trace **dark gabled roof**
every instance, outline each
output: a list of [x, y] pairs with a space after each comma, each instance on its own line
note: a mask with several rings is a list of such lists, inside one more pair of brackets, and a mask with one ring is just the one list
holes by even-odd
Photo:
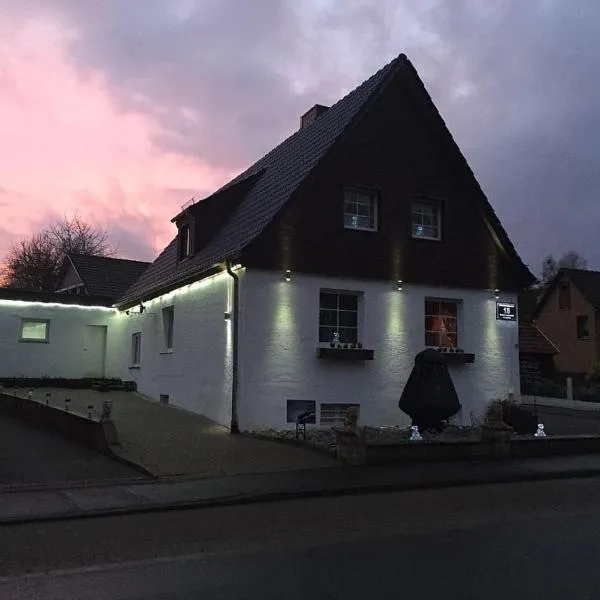
[[114, 297], [63, 294], [50, 291], [30, 290], [26, 289], [6, 288], [0, 288], [0, 300], [48, 303], [68, 305], [96, 306], [109, 307], [113, 305], [114, 301]]
[[558, 349], [554, 344], [535, 324], [528, 322], [519, 322], [519, 352], [526, 354], [549, 354], [554, 355], [559, 353]]
[[264, 170], [258, 181], [247, 194], [243, 201], [209, 243], [190, 260], [177, 264], [176, 241], [172, 241], [140, 279], [131, 287], [120, 301], [123, 305], [130, 304], [204, 271], [238, 253], [261, 232], [344, 132], [397, 65], [407, 61], [405, 55], [401, 55], [336, 103], [313, 123], [305, 128], [297, 131], [249, 168], [218, 190], [217, 194]]
[[88, 295], [93, 296], [100, 296], [117, 299], [143, 274], [150, 264], [146, 262], [98, 256], [77, 254], [68, 254], [67, 259], [73, 266], [83, 283]]
[[591, 270], [564, 268], [560, 268], [547, 287], [534, 312], [534, 316], [537, 316], [554, 290], [556, 286], [562, 277], [566, 276], [578, 290], [586, 300], [590, 303], [594, 310], [600, 310], [600, 272]]
[[[450, 148], [453, 160], [459, 160], [459, 168], [468, 169], [477, 197], [475, 209], [482, 212], [490, 230], [507, 256], [520, 270], [525, 285], [532, 284], [535, 278], [521, 260], [438, 112], [414, 68], [405, 55], [401, 54], [395, 59], [321, 115], [315, 122], [297, 131], [256, 163], [218, 190], [211, 198], [236, 186], [244, 196], [204, 246], [190, 259], [178, 263], [176, 238], [172, 241], [134, 285], [130, 287], [118, 303], [123, 308], [193, 280], [228, 259], [235, 260], [242, 250], [262, 232], [298, 188], [366, 111], [376, 96], [396, 74], [402, 73], [418, 102], [440, 133], [440, 142]], [[245, 192], [241, 191], [247, 179], [257, 175], [262, 171], [257, 181]]]

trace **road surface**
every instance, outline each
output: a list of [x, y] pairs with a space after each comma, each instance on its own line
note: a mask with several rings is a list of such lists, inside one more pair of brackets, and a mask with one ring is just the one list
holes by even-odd
[[42, 524], [4, 527], [1, 536], [0, 598], [4, 600], [55, 599], [131, 599], [162, 600], [179, 598], [226, 599], [332, 599], [347, 600], [358, 598], [473, 599], [539, 598], [569, 600], [598, 598], [600, 586], [598, 563], [600, 556], [600, 478], [497, 485], [308, 500]]

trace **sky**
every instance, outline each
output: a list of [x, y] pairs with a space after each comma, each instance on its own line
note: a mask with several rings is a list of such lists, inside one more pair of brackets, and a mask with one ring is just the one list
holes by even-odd
[[523, 260], [538, 275], [544, 256], [575, 250], [587, 259], [589, 268], [600, 269], [600, 245], [597, 241], [600, 211], [600, 1], [589, 0], [294, 0], [0, 0], [0, 258], [12, 244], [58, 218], [75, 214], [107, 230], [121, 257], [152, 261], [175, 233], [170, 220], [191, 197], [202, 199], [299, 128], [299, 116], [316, 103], [330, 105], [403, 51], [412, 61]]

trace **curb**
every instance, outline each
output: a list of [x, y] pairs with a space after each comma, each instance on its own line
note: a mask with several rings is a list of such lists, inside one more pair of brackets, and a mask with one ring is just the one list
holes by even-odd
[[186, 500], [169, 504], [158, 503], [108, 509], [103, 509], [10, 518], [0, 518], [0, 525], [5, 526], [44, 522], [53, 522], [68, 520], [114, 517], [129, 515], [146, 514], [179, 510], [203, 509], [311, 498], [321, 498], [420, 490], [441, 489], [451, 487], [464, 487], [482, 485], [544, 481], [594, 477], [600, 476], [600, 469], [579, 469], [569, 471], [495, 475], [487, 477], [470, 478], [466, 477], [450, 480], [441, 480], [426, 482], [402, 482], [347, 486], [326, 489], [318, 488], [299, 490], [285, 490], [247, 494], [242, 493], [202, 500]]

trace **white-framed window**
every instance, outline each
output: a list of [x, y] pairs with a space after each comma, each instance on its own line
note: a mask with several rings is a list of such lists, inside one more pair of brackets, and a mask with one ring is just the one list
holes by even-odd
[[164, 347], [166, 351], [172, 351], [173, 347], [173, 339], [174, 317], [174, 306], [169, 306], [162, 309], [163, 334], [164, 336]]
[[319, 342], [326, 343], [337, 341], [341, 343], [357, 343], [359, 339], [359, 294], [350, 292], [327, 291], [323, 290], [320, 293], [319, 318]]
[[344, 227], [350, 229], [373, 231], [377, 231], [377, 193], [372, 191], [349, 189], [344, 190]]
[[586, 340], [590, 338], [589, 316], [585, 315], [577, 315], [576, 318], [577, 340]]
[[352, 407], [357, 409], [358, 414], [360, 414], [360, 405], [355, 403], [349, 403], [345, 404], [339, 403], [320, 403], [320, 417], [319, 421], [320, 425], [339, 425], [344, 423], [348, 409]]
[[26, 342], [49, 343], [49, 338], [50, 320], [46, 319], [22, 318], [20, 325], [20, 342]]
[[461, 302], [457, 300], [429, 298], [425, 300], [425, 345], [429, 347], [458, 347], [459, 318], [459, 310]]
[[141, 332], [136, 332], [132, 334], [131, 357], [131, 366], [140, 366], [141, 362]]
[[423, 200], [415, 200], [412, 204], [411, 219], [412, 237], [433, 240], [441, 240], [441, 205], [439, 201]]

